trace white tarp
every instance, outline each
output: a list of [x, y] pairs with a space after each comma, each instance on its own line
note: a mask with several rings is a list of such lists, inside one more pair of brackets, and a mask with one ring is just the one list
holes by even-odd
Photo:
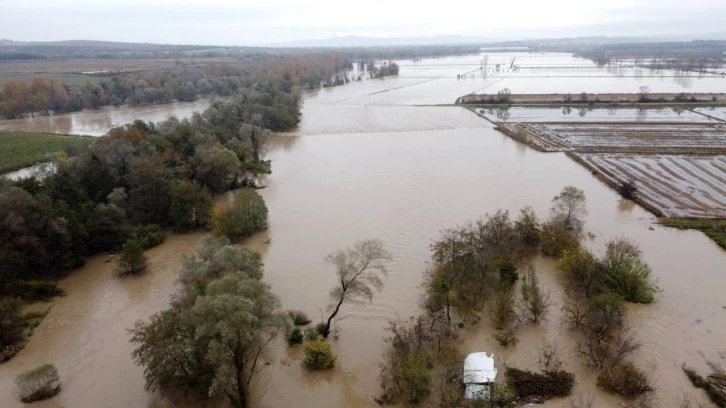
[[476, 352], [468, 355], [464, 362], [463, 382], [466, 386], [465, 393], [465, 397], [469, 399], [487, 399], [489, 395], [489, 384], [495, 382], [497, 371], [494, 364], [494, 356], [489, 356], [484, 352]]
[[463, 382], [466, 384], [484, 384], [494, 382], [496, 377], [497, 371], [494, 365], [494, 356], [489, 356], [484, 352], [478, 352], [467, 355], [464, 364]]

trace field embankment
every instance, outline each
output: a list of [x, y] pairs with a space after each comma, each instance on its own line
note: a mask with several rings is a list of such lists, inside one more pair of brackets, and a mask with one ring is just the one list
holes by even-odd
[[30, 166], [36, 163], [48, 160], [54, 154], [60, 151], [68, 144], [75, 144], [79, 146], [86, 146], [91, 144], [97, 139], [90, 137], [62, 135], [35, 133], [4, 132], [0, 132], [0, 174], [2, 174], [22, 168]]
[[456, 104], [477, 105], [550, 106], [654, 106], [721, 106], [726, 105], [726, 93], [660, 93], [654, 94], [622, 93], [594, 94], [583, 93], [579, 94], [511, 94], [507, 95], [495, 94], [471, 94], [462, 96], [456, 100]]

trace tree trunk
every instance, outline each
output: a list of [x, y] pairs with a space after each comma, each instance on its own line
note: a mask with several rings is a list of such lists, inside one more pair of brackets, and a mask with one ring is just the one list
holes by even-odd
[[331, 331], [331, 325], [332, 321], [336, 315], [337, 315], [345, 297], [345, 290], [341, 295], [341, 296], [333, 312], [329, 317], [327, 320], [325, 330], [322, 337], [326, 338], [328, 337]]
[[237, 368], [236, 378], [237, 382], [238, 393], [239, 405], [240, 408], [248, 408], [247, 388], [247, 384], [244, 380], [244, 369]]

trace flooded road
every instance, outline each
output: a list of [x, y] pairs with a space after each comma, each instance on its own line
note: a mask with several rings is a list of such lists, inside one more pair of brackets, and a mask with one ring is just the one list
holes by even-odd
[[[644, 345], [637, 360], [656, 362], [658, 406], [670, 407], [683, 390], [694, 392], [679, 366], [685, 362], [703, 372], [711, 372], [709, 365], [726, 367], [726, 305], [722, 293], [726, 283], [726, 253], [700, 233], [653, 227], [654, 217], [638, 206], [619, 200], [619, 196], [562, 153], [539, 153], [495, 131], [491, 123], [462, 108], [398, 106], [360, 103], [359, 99], [388, 87], [393, 80], [380, 81], [368, 81], [311, 93], [305, 100], [303, 119], [297, 132], [272, 137], [269, 155], [274, 167], [262, 192], [270, 212], [270, 229], [247, 244], [264, 252], [266, 280], [286, 308], [301, 309], [317, 321], [334, 281], [334, 271], [322, 261], [326, 253], [364, 238], [382, 238], [395, 257], [384, 290], [365, 306], [344, 306], [339, 322], [340, 338], [332, 343], [339, 360], [336, 369], [323, 373], [307, 373], [301, 367], [300, 349], [290, 349], [280, 340], [258, 382], [254, 400], [259, 407], [377, 407], [373, 399], [379, 392], [377, 359], [382, 355], [384, 330], [389, 319], [408, 318], [418, 312], [421, 276], [429, 259], [429, 246], [442, 230], [504, 208], [514, 213], [527, 204], [542, 218], [547, 216], [551, 198], [568, 184], [584, 189], [588, 199], [586, 230], [595, 236], [586, 245], [601, 253], [607, 240], [625, 235], [639, 243], [663, 291], [653, 305], [629, 307], [628, 317]], [[127, 331], [136, 322], [164, 308], [177, 287], [176, 278], [183, 255], [192, 253], [203, 234], [171, 235], [164, 244], [149, 251], [149, 272], [126, 280], [113, 275], [114, 262], [104, 263], [108, 256], [99, 255], [59, 283], [69, 294], [48, 304], [54, 307], [20, 355], [0, 367], [0, 400], [3, 407], [23, 406], [11, 395], [13, 378], [21, 372], [45, 362], [57, 365], [64, 388], [58, 396], [35, 407], [131, 407], [160, 406], [157, 396], [143, 391], [143, 370], [133, 365]], [[543, 326], [519, 329], [520, 344], [506, 354], [508, 363], [534, 368], [535, 349], [544, 338], [555, 339], [567, 350], [573, 349], [567, 329], [560, 325], [558, 305]], [[598, 391], [594, 377], [583, 361], [566, 351], [567, 370], [577, 373], [579, 389], [588, 389], [597, 396], [597, 406], [616, 406], [616, 400]], [[485, 322], [465, 330], [463, 351], [493, 351], [498, 358], [506, 353], [492, 340], [492, 331]], [[536, 260], [540, 281], [560, 306], [562, 291], [552, 259]], [[400, 91], [403, 106], [409, 103], [413, 86], [380, 93], [392, 101]], [[566, 402], [558, 399], [545, 406], [564, 407]]]

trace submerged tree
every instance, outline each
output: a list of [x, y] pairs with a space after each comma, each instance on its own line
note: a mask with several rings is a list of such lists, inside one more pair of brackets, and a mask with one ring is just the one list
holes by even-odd
[[258, 367], [260, 358], [273, 340], [291, 326], [289, 318], [285, 312], [281, 311], [279, 299], [269, 291], [269, 286], [259, 280], [250, 278], [241, 272], [226, 276], [209, 284], [205, 295], [198, 298], [191, 313], [197, 323], [196, 334], [211, 337], [206, 359], [213, 365], [215, 378], [209, 393], [227, 396], [236, 406], [247, 407], [248, 403], [250, 383]]
[[144, 249], [142, 243], [138, 240], [134, 239], [130, 239], [123, 245], [123, 249], [119, 258], [118, 269], [118, 273], [122, 275], [133, 275], [144, 271], [147, 267], [147, 261], [148, 259], [144, 253]]
[[332, 322], [338, 314], [343, 303], [360, 301], [365, 300], [372, 301], [374, 289], [380, 291], [383, 286], [382, 277], [388, 276], [386, 265], [392, 258], [390, 252], [386, 250], [382, 241], [375, 239], [368, 239], [356, 243], [351, 247], [334, 251], [326, 257], [325, 261], [335, 267], [338, 283], [330, 293], [332, 311], [320, 332], [324, 337], [328, 337], [331, 332]]
[[148, 323], [138, 322], [132, 332], [132, 340], [137, 346], [132, 355], [137, 364], [145, 366], [146, 389], [171, 388], [186, 392], [193, 392], [200, 396], [219, 395], [228, 397], [236, 407], [249, 407], [249, 385], [259, 368], [261, 359], [274, 339], [280, 334], [290, 329], [291, 323], [287, 314], [280, 309], [279, 299], [271, 293], [268, 285], [237, 271], [210, 282], [201, 293], [195, 285], [188, 285], [183, 295], [172, 304], [172, 309], [154, 315]]
[[230, 240], [235, 241], [245, 238], [257, 232], [267, 229], [268, 221], [268, 210], [263, 198], [255, 190], [249, 189], [241, 189], [235, 195], [234, 201], [230, 207], [215, 215], [215, 220], [214, 231], [217, 236], [227, 236]]
[[586, 203], [586, 199], [584, 191], [573, 186], [566, 186], [559, 194], [553, 198], [551, 212], [554, 220], [561, 222], [568, 230], [580, 230], [584, 222], [584, 218], [587, 214]]

